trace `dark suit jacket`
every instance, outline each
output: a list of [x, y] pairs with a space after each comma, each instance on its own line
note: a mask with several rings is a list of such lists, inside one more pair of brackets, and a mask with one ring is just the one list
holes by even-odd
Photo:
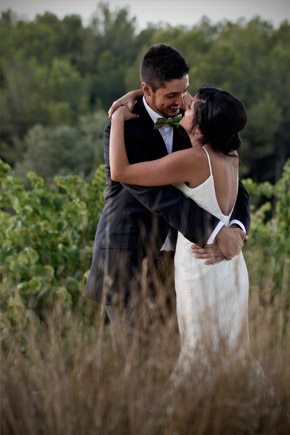
[[[109, 145], [110, 121], [104, 129], [104, 151], [106, 174], [105, 206], [99, 221], [95, 239], [93, 260], [87, 284], [83, 296], [99, 300], [103, 299], [107, 303], [111, 302], [111, 294], [118, 295], [125, 291], [126, 300], [130, 295], [129, 285], [138, 274], [144, 257], [148, 256], [158, 256], [162, 245], [169, 231], [174, 233], [178, 230], [190, 241], [203, 246], [218, 223], [218, 219], [199, 207], [190, 199], [185, 197], [179, 190], [172, 186], [152, 187], [143, 187], [123, 184], [111, 181], [109, 162]], [[141, 97], [134, 108], [134, 112], [139, 114], [139, 118], [125, 122], [125, 141], [128, 158], [131, 163], [157, 159], [167, 154], [166, 147], [159, 131], [154, 129], [153, 123], [145, 108]], [[249, 208], [248, 195], [244, 187], [240, 184], [237, 202], [232, 217], [241, 220], [247, 229], [249, 225]], [[191, 147], [188, 136], [183, 127], [174, 128], [173, 151]], [[121, 271], [126, 271], [126, 277], [122, 280], [119, 275]], [[104, 291], [108, 292], [104, 299]]]

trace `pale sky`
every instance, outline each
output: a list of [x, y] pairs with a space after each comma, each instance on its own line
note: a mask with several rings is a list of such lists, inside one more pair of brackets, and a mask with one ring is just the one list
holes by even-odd
[[[263, 19], [271, 22], [274, 26], [278, 26], [284, 19], [290, 20], [290, 0], [181, 0], [107, 0], [111, 10], [128, 6], [130, 17], [136, 16], [137, 20], [137, 24], [139, 29], [146, 27], [148, 23], [168, 23], [173, 26], [180, 24], [191, 26], [198, 23], [204, 15], [209, 17], [212, 22], [220, 21], [224, 19], [234, 21], [242, 17], [248, 20], [255, 16], [259, 15]], [[46, 10], [55, 13], [60, 19], [66, 15], [77, 14], [83, 18], [84, 25], [87, 25], [91, 16], [96, 10], [98, 0], [0, 0], [0, 12], [9, 8], [26, 19], [33, 19], [36, 14], [43, 14]]]

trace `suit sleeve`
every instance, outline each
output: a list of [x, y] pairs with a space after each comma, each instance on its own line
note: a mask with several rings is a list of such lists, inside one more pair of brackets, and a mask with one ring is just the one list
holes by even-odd
[[249, 231], [250, 223], [250, 209], [249, 196], [244, 186], [240, 181], [239, 183], [239, 187], [237, 199], [235, 207], [232, 214], [231, 219], [232, 220], [236, 219], [243, 223], [245, 227], [247, 232]]
[[169, 225], [182, 233], [190, 241], [199, 245], [204, 246], [213, 230], [219, 221], [216, 217], [207, 212], [201, 208], [193, 201], [185, 196], [179, 190], [172, 186], [150, 187], [143, 187], [123, 184], [124, 188], [128, 191], [145, 207], [153, 213], [161, 216]]

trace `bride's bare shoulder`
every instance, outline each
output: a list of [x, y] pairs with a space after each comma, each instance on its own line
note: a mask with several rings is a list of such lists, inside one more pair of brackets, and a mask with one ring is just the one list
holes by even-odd
[[205, 152], [203, 148], [199, 146], [194, 146], [186, 151], [188, 152], [188, 157], [192, 157], [193, 160], [199, 163], [203, 162], [204, 160], [205, 162], [207, 161], [207, 157]]
[[192, 156], [197, 158], [201, 158], [201, 159], [205, 157], [206, 155], [202, 147], [196, 146], [192, 146], [194, 147], [188, 148], [182, 151], [185, 155]]

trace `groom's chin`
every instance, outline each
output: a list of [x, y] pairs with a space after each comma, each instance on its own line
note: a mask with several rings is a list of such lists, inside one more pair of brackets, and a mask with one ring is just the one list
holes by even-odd
[[173, 117], [179, 114], [180, 112], [180, 107], [176, 107], [178, 108], [169, 108], [167, 112], [168, 112], [167, 115], [168, 116]]

